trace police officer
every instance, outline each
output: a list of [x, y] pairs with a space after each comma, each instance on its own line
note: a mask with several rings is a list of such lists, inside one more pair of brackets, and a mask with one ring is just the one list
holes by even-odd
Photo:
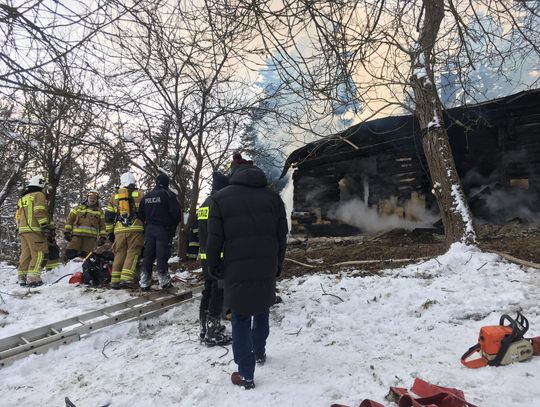
[[140, 279], [140, 288], [146, 291], [150, 290], [152, 274], [152, 267], [154, 262], [157, 258], [157, 267], [159, 283], [161, 290], [172, 286], [168, 270], [168, 260], [170, 256], [170, 246], [180, 220], [181, 213], [176, 194], [169, 190], [169, 178], [165, 173], [160, 173], [156, 178], [156, 185], [154, 189], [148, 193], [142, 201], [139, 207], [139, 217], [145, 224], [143, 268]]

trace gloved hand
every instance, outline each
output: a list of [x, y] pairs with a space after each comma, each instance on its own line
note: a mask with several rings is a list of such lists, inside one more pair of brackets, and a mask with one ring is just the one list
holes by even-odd
[[109, 233], [107, 237], [110, 242], [113, 243], [114, 243], [115, 239], [115, 236], [113, 232], [112, 232], [110, 233]]
[[42, 229], [42, 231], [46, 240], [49, 241], [52, 239], [53, 233], [51, 229], [47, 226], [43, 226]]
[[97, 246], [101, 246], [105, 244], [106, 242], [106, 237], [104, 236], [100, 236], [97, 243]]
[[169, 245], [170, 243], [171, 245], [176, 234], [176, 229], [171, 229], [173, 230], [169, 230], [168, 237], [169, 241]]
[[216, 280], [222, 280], [224, 277], [222, 267], [218, 266], [211, 269], [209, 269], [209, 275]]
[[69, 242], [70, 240], [71, 242], [72, 237], [72, 233], [68, 231], [65, 231], [64, 234], [64, 239]]

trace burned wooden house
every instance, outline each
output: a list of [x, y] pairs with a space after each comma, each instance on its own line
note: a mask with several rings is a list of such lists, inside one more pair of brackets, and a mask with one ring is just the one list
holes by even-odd
[[[336, 216], [336, 207], [356, 199], [380, 217], [390, 216], [413, 222], [418, 220], [419, 206], [436, 215], [438, 209], [431, 191], [432, 185], [422, 149], [421, 130], [413, 116], [399, 116], [374, 120], [356, 125], [343, 132], [306, 145], [292, 153], [285, 162], [284, 174], [294, 166], [294, 208], [292, 216], [292, 232], [316, 235], [343, 235], [359, 233], [363, 227]], [[447, 110], [444, 117], [458, 173], [461, 179], [474, 216], [479, 221], [502, 223], [516, 216], [525, 221], [536, 221], [540, 207], [540, 90], [531, 90], [481, 104], [458, 107]]]

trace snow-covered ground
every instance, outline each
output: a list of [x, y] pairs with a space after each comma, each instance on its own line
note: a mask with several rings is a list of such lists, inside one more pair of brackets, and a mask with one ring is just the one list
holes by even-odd
[[[1, 406], [61, 406], [66, 395], [78, 406], [277, 406], [294, 404], [300, 406], [328, 406], [336, 401], [356, 407], [364, 397], [383, 402], [390, 386], [410, 387], [416, 376], [439, 385], [462, 388], [467, 399], [479, 406], [540, 406], [540, 358], [499, 368], [466, 369], [459, 362], [460, 355], [475, 343], [481, 325], [497, 325], [501, 314], [522, 310], [530, 322], [530, 336], [540, 336], [540, 272], [505, 262], [495, 255], [456, 244], [447, 254], [423, 263], [383, 272], [381, 276], [351, 277], [351, 271], [335, 275], [313, 275], [281, 281], [279, 285], [283, 303], [272, 308], [266, 365], [255, 370], [256, 389], [247, 392], [230, 384], [230, 375], [235, 369], [230, 348], [206, 348], [198, 343], [197, 300], [182, 305], [151, 321], [125, 323], [98, 331], [77, 342], [47, 353], [26, 358], [0, 370]], [[32, 294], [22, 297], [7, 295], [27, 292], [16, 286], [14, 268], [3, 265], [0, 269], [1, 294], [0, 305], [0, 338], [12, 334], [128, 299], [126, 292], [83, 289], [69, 286], [66, 278], [57, 284], [32, 290]], [[45, 278], [50, 283], [68, 271], [61, 268]]]

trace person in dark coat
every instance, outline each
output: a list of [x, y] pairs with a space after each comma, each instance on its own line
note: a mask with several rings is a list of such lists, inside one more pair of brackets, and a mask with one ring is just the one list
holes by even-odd
[[169, 178], [166, 174], [160, 173], [156, 178], [156, 185], [154, 189], [148, 193], [140, 203], [138, 216], [143, 222], [145, 226], [144, 233], [144, 247], [143, 268], [140, 279], [140, 288], [146, 291], [150, 290], [152, 274], [152, 267], [154, 262], [157, 258], [157, 267], [159, 283], [161, 289], [172, 287], [170, 276], [168, 270], [168, 260], [170, 256], [170, 246], [180, 219], [181, 213], [176, 194], [169, 190]]
[[210, 196], [209, 195], [198, 210], [197, 220], [198, 224], [200, 249], [199, 254], [202, 266], [203, 276], [205, 281], [202, 293], [199, 313], [200, 329], [200, 339], [209, 346], [218, 345], [224, 345], [230, 343], [230, 337], [224, 333], [225, 327], [220, 323], [223, 306], [223, 289], [218, 282], [218, 280], [210, 275], [206, 259], [206, 246], [208, 230], [208, 225], [210, 197], [228, 185], [229, 181], [228, 177], [217, 171], [212, 174], [212, 188]]
[[[232, 383], [249, 389], [254, 387], [254, 373], [256, 361], [262, 364], [266, 359], [266, 340], [269, 334], [269, 308], [275, 301], [276, 277], [280, 275], [286, 247], [286, 237], [288, 230], [284, 204], [278, 194], [267, 188], [267, 179], [263, 171], [240, 157], [238, 161], [233, 158], [232, 171], [229, 186], [210, 197], [208, 232], [208, 239], [206, 243], [206, 252], [209, 271], [212, 276], [224, 279], [224, 302], [232, 311], [232, 328], [234, 361], [238, 364], [238, 372], [234, 372], [231, 376]], [[223, 259], [219, 257], [223, 250]]]

